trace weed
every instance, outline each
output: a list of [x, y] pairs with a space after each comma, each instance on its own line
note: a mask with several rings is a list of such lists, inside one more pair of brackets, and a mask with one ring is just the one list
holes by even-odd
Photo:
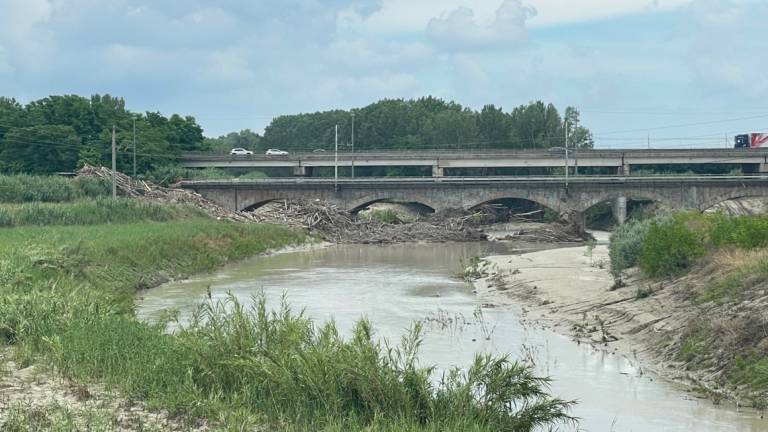
[[653, 295], [654, 291], [649, 285], [648, 287], [644, 288], [638, 287], [636, 291], [636, 296], [634, 297], [638, 300], [642, 299], [647, 298]]

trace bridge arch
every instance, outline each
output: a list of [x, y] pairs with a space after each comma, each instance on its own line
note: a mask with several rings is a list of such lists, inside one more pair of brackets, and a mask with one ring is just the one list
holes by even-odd
[[548, 196], [540, 196], [536, 194], [526, 193], [523, 191], [506, 191], [502, 190], [488, 193], [481, 193], [472, 198], [465, 201], [464, 210], [469, 210], [484, 204], [502, 200], [519, 200], [531, 202], [540, 206], [551, 210], [559, 214], [566, 207], [564, 202], [556, 198], [552, 195]]
[[705, 200], [699, 205], [698, 210], [703, 212], [721, 203], [732, 200], [750, 198], [768, 198], [768, 188], [762, 188], [757, 190], [742, 190], [738, 189], [719, 194]]
[[436, 212], [439, 208], [429, 200], [423, 199], [398, 197], [393, 194], [373, 194], [350, 201], [347, 205], [348, 210], [352, 213], [355, 213], [375, 203], [382, 202], [392, 202], [412, 204], [416, 204], [425, 207], [431, 212]]
[[603, 203], [607, 201], [612, 202], [619, 198], [625, 198], [629, 201], [649, 201], [661, 204], [670, 208], [675, 209], [680, 207], [680, 203], [676, 202], [672, 199], [662, 194], [653, 191], [633, 192], [611, 192], [602, 193], [594, 193], [580, 198], [574, 207], [580, 212], [584, 212], [599, 204]]
[[284, 198], [277, 197], [271, 198], [251, 203], [247, 203], [244, 205], [242, 205], [240, 211], [247, 212], [256, 210], [261, 207], [271, 202], [281, 201], [285, 200]]

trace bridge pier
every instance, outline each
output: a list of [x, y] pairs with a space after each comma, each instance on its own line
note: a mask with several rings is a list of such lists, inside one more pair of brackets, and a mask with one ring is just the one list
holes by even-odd
[[631, 169], [630, 164], [626, 163], [623, 163], [622, 165], [618, 167], [618, 173], [619, 175], [628, 176], [631, 174]]
[[295, 166], [297, 167], [293, 167], [293, 175], [299, 177], [311, 177], [313, 172], [313, 168], [312, 167], [302, 166]]
[[618, 225], [622, 225], [625, 223], [627, 216], [627, 198], [623, 196], [614, 199], [612, 205], [613, 215]]
[[432, 176], [435, 177], [443, 177], [444, 175], [444, 168], [437, 165], [433, 165], [432, 168]]

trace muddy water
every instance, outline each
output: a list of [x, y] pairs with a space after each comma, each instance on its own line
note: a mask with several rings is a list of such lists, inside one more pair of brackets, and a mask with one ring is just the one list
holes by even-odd
[[208, 285], [214, 298], [223, 298], [230, 292], [245, 302], [262, 289], [270, 303], [277, 306], [284, 292], [294, 309], [305, 308], [308, 315], [319, 320], [334, 319], [343, 333], [347, 335], [357, 319], [364, 315], [372, 320], [379, 336], [396, 343], [413, 320], [425, 320], [425, 331], [421, 359], [424, 364], [434, 364], [440, 368], [468, 366], [476, 352], [507, 353], [514, 357], [534, 362], [538, 371], [554, 378], [552, 393], [566, 399], [579, 399], [574, 414], [581, 418], [581, 431], [768, 431], [768, 421], [760, 419], [757, 413], [720, 406], [692, 398], [680, 389], [646, 373], [631, 359], [594, 351], [547, 330], [522, 325], [515, 309], [481, 307], [470, 286], [452, 276], [473, 257], [492, 254], [519, 253], [513, 246], [494, 243], [373, 246], [349, 245], [256, 258], [228, 266], [217, 273], [185, 281], [171, 283], [143, 293], [136, 312], [141, 318], [150, 320], [170, 307], [186, 313], [205, 297]]

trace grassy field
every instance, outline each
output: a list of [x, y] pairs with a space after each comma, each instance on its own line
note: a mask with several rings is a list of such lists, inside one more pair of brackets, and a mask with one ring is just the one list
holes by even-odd
[[80, 178], [74, 179], [58, 176], [34, 176], [19, 174], [21, 175], [0, 175], [0, 203], [50, 202], [67, 202], [87, 198], [94, 198], [110, 196], [111, 188], [109, 183], [103, 180], [94, 178]]
[[189, 207], [169, 205], [164, 205], [125, 198], [112, 199], [108, 198], [98, 198], [94, 200], [80, 200], [72, 202], [58, 203], [48, 203], [34, 202], [18, 204], [0, 204], [0, 227], [9, 227], [31, 225], [41, 226], [64, 225], [87, 225], [132, 223], [153, 221], [158, 222], [205, 216], [201, 211]]
[[[548, 379], [536, 377], [529, 368], [504, 358], [479, 356], [467, 370], [452, 370], [436, 383], [431, 370], [416, 365], [421, 330], [417, 324], [396, 349], [378, 345], [372, 324], [360, 320], [352, 337], [342, 338], [332, 323], [320, 326], [284, 304], [280, 310], [269, 312], [260, 297], [247, 307], [232, 299], [200, 305], [193, 322], [172, 335], [165, 332], [165, 323], [151, 324], [136, 321], [132, 312], [134, 292], [167, 279], [215, 269], [224, 263], [306, 240], [306, 236], [278, 226], [228, 223], [196, 218], [163, 222], [81, 226], [25, 226], [0, 229], [0, 343], [13, 346], [16, 361], [22, 365], [40, 363], [54, 367], [54, 371], [81, 383], [102, 383], [121, 391], [126, 397], [146, 401], [151, 408], [162, 408], [188, 419], [209, 418], [224, 430], [239, 430], [260, 424], [282, 430], [390, 430], [521, 431], [573, 421], [566, 413], [571, 403], [548, 396]], [[13, 421], [24, 422], [28, 413], [19, 411]]]

